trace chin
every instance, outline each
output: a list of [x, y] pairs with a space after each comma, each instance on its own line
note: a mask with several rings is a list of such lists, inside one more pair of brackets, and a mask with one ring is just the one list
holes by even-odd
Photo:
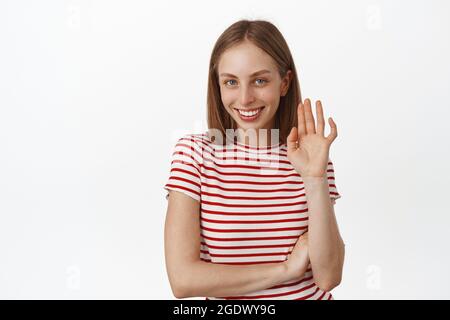
[[244, 124], [238, 122], [239, 129], [240, 128], [246, 130], [252, 129], [254, 130], [258, 130], [264, 128], [265, 126], [261, 124], [248, 124], [244, 123]]

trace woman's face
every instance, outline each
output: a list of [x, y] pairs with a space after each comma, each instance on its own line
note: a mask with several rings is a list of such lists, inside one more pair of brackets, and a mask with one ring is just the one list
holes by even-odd
[[291, 69], [282, 80], [276, 66], [272, 58], [262, 50], [248, 41], [247, 41], [225, 51], [220, 58], [218, 65], [219, 82], [221, 93], [221, 100], [227, 111], [235, 121], [238, 127], [244, 130], [253, 129], [270, 129], [274, 127], [275, 121], [275, 115], [279, 105], [280, 100], [280, 96], [284, 96], [288, 90], [291, 72]]

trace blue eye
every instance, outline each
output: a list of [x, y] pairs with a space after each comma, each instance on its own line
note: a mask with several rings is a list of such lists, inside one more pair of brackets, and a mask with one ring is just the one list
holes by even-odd
[[264, 82], [265, 84], [267, 81], [263, 79], [258, 79], [256, 80], [260, 80]]
[[[259, 84], [267, 83], [268, 81], [264, 79], [256, 79], [257, 82], [259, 80], [263, 82]], [[230, 81], [236, 81], [232, 79], [230, 80], [228, 80], [223, 83], [225, 84], [229, 84]]]
[[230, 80], [228, 80], [223, 83], [228, 84], [229, 81], [236, 81], [232, 79]]

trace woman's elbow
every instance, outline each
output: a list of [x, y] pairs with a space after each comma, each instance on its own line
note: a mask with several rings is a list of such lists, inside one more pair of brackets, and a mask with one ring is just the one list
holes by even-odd
[[191, 271], [190, 273], [191, 267], [186, 267], [181, 270], [179, 269], [173, 270], [169, 274], [169, 280], [171, 289], [173, 294], [177, 299], [181, 299], [190, 297], [194, 297], [192, 285], [193, 285], [192, 280]]
[[318, 281], [317, 280], [316, 284], [321, 290], [329, 292], [330, 291], [338, 286], [341, 283], [342, 277], [340, 273], [339, 275]]
[[335, 288], [340, 284], [340, 280], [338, 281], [331, 281], [317, 284], [320, 289], [328, 292]]
[[344, 246], [342, 246], [342, 254], [340, 257], [339, 261], [336, 265], [336, 267], [332, 268], [328, 271], [326, 276], [320, 278], [316, 283], [319, 288], [325, 291], [330, 291], [335, 288], [341, 283], [343, 271], [344, 256], [345, 252]]
[[188, 297], [188, 296], [183, 288], [178, 286], [174, 286], [173, 288], [172, 286], [172, 292], [175, 297], [175, 298], [179, 299], [183, 299]]
[[188, 290], [188, 285], [181, 279], [173, 279], [169, 280], [171, 289], [173, 294], [177, 299], [181, 299], [189, 297]]

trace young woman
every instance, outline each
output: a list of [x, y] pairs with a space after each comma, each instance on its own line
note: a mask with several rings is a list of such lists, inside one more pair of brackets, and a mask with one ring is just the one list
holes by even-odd
[[168, 206], [165, 227], [165, 256], [169, 282], [176, 298], [203, 297], [209, 299], [333, 299], [330, 290], [340, 284], [344, 260], [344, 244], [339, 232], [333, 207], [335, 200], [341, 197], [335, 185], [333, 164], [329, 158], [330, 146], [337, 136], [337, 129], [333, 119], [327, 118], [332, 132], [324, 137], [325, 122], [320, 101], [316, 101], [316, 125], [309, 98], [302, 103], [295, 65], [287, 44], [278, 29], [271, 22], [242, 20], [230, 26], [218, 39], [211, 55], [208, 84], [208, 131], [200, 134], [188, 134], [179, 139], [174, 150], [169, 179], [164, 187], [167, 191]]

